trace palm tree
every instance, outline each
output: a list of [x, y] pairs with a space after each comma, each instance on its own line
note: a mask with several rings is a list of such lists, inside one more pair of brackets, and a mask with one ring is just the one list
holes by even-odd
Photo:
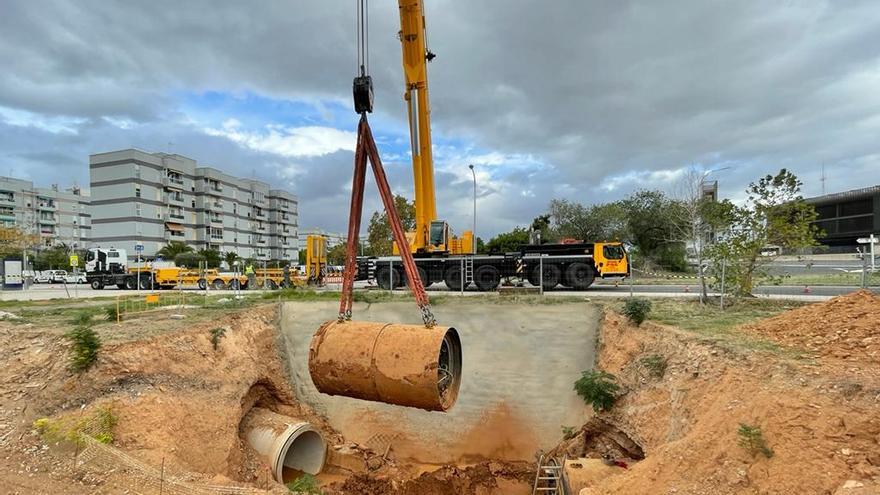
[[169, 241], [170, 242], [157, 251], [156, 255], [169, 260], [174, 260], [178, 254], [189, 253], [193, 252], [193, 248], [181, 241]]

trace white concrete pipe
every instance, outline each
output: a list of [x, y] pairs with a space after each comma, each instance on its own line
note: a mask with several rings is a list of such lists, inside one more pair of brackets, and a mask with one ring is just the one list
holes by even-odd
[[316, 474], [320, 473], [324, 465], [327, 448], [323, 436], [310, 424], [298, 419], [277, 414], [267, 409], [255, 407], [242, 420], [241, 431], [250, 446], [266, 459], [276, 481], [283, 483], [294, 480], [299, 473]]

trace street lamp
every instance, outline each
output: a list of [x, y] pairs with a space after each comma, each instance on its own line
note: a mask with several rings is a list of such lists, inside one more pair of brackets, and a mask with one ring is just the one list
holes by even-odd
[[473, 216], [472, 239], [472, 244], [473, 254], [477, 254], [477, 245], [476, 222], [476, 191], [477, 193], [476, 185], [476, 181], [474, 165], [470, 163], [469, 167], [472, 173], [473, 181]]

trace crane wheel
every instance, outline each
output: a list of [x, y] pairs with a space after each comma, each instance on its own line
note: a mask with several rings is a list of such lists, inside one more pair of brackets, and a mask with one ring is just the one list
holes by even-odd
[[125, 288], [129, 290], [136, 290], [137, 288], [137, 280], [134, 276], [130, 276], [126, 278], [125, 277], [124, 284]]
[[234, 290], [243, 290], [244, 286], [238, 279], [234, 279], [229, 282], [228, 287], [229, 289]]
[[93, 279], [90, 284], [91, 288], [94, 290], [99, 290], [103, 289], [104, 285], [102, 281], [99, 279]]
[[222, 281], [224, 280], [218, 278], [213, 281], [212, 281], [211, 285], [213, 289], [218, 290], [222, 290], [226, 288], [226, 284]]
[[[450, 290], [457, 291], [462, 290], [462, 276], [461, 267], [458, 265], [452, 265], [446, 269], [444, 281]], [[465, 289], [469, 284], [469, 282], [465, 281]]]
[[278, 286], [273, 279], [266, 279], [263, 285], [263, 288], [266, 289], [270, 290], [274, 290], [278, 289]]
[[531, 284], [537, 286], [541, 285], [541, 275], [543, 275], [543, 289], [546, 290], [554, 288], [559, 284], [561, 277], [561, 271], [558, 265], [546, 263], [542, 267], [539, 265], [534, 266], [531, 271], [528, 279]]
[[474, 282], [481, 291], [495, 291], [500, 283], [501, 277], [500, 271], [495, 267], [491, 265], [483, 265], [476, 268], [474, 275]]
[[564, 280], [566, 285], [576, 290], [582, 290], [586, 289], [592, 284], [595, 279], [595, 270], [591, 265], [581, 262], [573, 262], [566, 268]]
[[201, 290], [205, 290], [207, 287], [207, 282], [204, 278], [200, 278], [197, 283], [199, 289]]
[[[148, 276], [144, 276], [142, 275], [139, 282], [140, 282], [140, 289], [143, 290], [150, 290], [152, 285], [152, 279]], [[137, 283], [137, 279], [135, 279], [136, 284]]]
[[430, 286], [433, 282], [429, 277], [427, 272], [422, 266], [417, 266], [417, 271], [424, 287], [426, 288]]
[[115, 286], [120, 290], [125, 290], [126, 288], [126, 284], [124, 283], [115, 284], [117, 285]]
[[[391, 280], [392, 268], [385, 266], [381, 266], [376, 269], [375, 276], [376, 282], [379, 287], [385, 290], [391, 290]], [[400, 277], [395, 270], [394, 275], [395, 288], [400, 283], [399, 281]]]

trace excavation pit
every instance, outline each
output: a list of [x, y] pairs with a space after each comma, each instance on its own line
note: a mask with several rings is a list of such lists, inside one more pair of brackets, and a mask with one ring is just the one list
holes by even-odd
[[[455, 406], [444, 412], [429, 411], [320, 393], [312, 381], [308, 367], [310, 344], [313, 334], [338, 309], [333, 302], [287, 302], [282, 304], [281, 327], [297, 398], [325, 416], [329, 422], [347, 440], [399, 459], [407, 459], [427, 470], [443, 464], [471, 464], [487, 460], [520, 461], [533, 462], [536, 450], [553, 448], [561, 437], [560, 425], [582, 424], [585, 405], [572, 388], [582, 371], [591, 368], [595, 359], [596, 333], [602, 317], [600, 309], [587, 302], [527, 305], [500, 301], [445, 301], [434, 308], [440, 326], [456, 328], [461, 344], [461, 381]], [[403, 325], [421, 326], [420, 315], [411, 301], [354, 305], [354, 314], [359, 322], [399, 322]], [[401, 355], [407, 351], [405, 344], [400, 350]]]

